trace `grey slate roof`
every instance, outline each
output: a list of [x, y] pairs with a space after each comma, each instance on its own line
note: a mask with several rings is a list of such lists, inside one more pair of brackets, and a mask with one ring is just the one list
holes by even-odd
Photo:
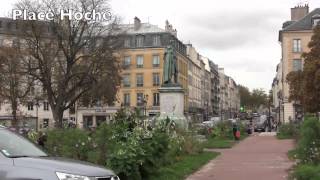
[[315, 16], [320, 15], [320, 8], [317, 8], [315, 9], [300, 20], [293, 23], [283, 29], [282, 31], [291, 31], [308, 30], [312, 30], [313, 28], [312, 22], [312, 18]]
[[139, 29], [137, 30], [134, 29], [134, 24], [125, 24], [119, 25], [119, 28], [123, 30], [128, 34], [141, 34], [154, 33], [158, 33], [167, 32], [163, 29], [158, 27], [158, 26], [150, 24], [151, 23], [141, 23], [141, 25]]

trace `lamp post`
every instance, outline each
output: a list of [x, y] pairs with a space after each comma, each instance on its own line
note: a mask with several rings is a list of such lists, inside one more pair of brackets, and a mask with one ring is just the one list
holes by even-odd
[[148, 95], [143, 95], [143, 97], [141, 97], [138, 99], [139, 103], [143, 105], [142, 109], [143, 109], [144, 112], [143, 113], [145, 117], [147, 114], [147, 109]]
[[39, 114], [38, 110], [40, 106], [39, 101], [39, 99], [35, 99], [36, 113], [36, 131], [38, 131], [39, 121]]

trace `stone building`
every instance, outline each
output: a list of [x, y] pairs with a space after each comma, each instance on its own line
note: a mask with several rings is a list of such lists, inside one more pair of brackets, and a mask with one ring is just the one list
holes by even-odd
[[[302, 53], [309, 51], [308, 44], [310, 41], [313, 34], [313, 28], [320, 23], [320, 8], [316, 9], [309, 13], [309, 5], [304, 6], [297, 6], [291, 9], [291, 20], [284, 22], [282, 28], [279, 32], [279, 41], [281, 44], [282, 55], [282, 59], [280, 63], [279, 70], [281, 74], [281, 80], [277, 79], [279, 81], [278, 88], [278, 93], [280, 101], [279, 110], [282, 122], [288, 122], [291, 120], [295, 120], [297, 115], [298, 115], [302, 112], [302, 108], [299, 102], [293, 102], [289, 100], [289, 86], [286, 80], [287, 74], [293, 71], [298, 71], [303, 69], [303, 58], [301, 57]], [[274, 102], [275, 105], [278, 102]], [[274, 100], [278, 101], [277, 99]]]
[[188, 114], [190, 118], [196, 121], [201, 121], [203, 120], [204, 110], [205, 108], [202, 103], [202, 91], [204, 87], [204, 83], [201, 82], [203, 76], [202, 72], [204, 69], [202, 68], [203, 64], [202, 59], [201, 61], [200, 55], [192, 45], [193, 44], [187, 44], [187, 55], [189, 59], [188, 68], [188, 91], [189, 109]]

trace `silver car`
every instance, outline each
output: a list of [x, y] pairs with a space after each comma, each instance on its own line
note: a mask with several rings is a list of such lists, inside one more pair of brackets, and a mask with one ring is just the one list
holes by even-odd
[[61, 158], [50, 157], [44, 152], [23, 137], [16, 134], [3, 127], [0, 126], [0, 180], [120, 180], [112, 171], [89, 163]]

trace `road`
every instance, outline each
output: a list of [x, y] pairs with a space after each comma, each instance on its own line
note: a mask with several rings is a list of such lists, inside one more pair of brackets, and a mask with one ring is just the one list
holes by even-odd
[[293, 162], [288, 159], [287, 152], [294, 147], [294, 142], [291, 140], [279, 140], [274, 136], [266, 134], [258, 135], [257, 134], [247, 138], [232, 148], [223, 150], [214, 150], [222, 153], [219, 157], [211, 161], [194, 174], [187, 178], [187, 180], [258, 180], [283, 180], [288, 178], [288, 171], [293, 164]]

